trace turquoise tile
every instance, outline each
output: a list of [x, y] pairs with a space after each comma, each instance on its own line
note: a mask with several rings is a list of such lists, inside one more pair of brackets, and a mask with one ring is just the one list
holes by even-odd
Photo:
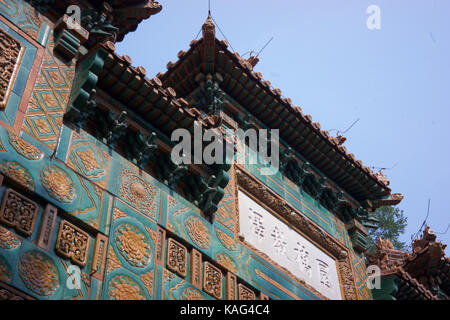
[[22, 95], [22, 94], [24, 90], [30, 73], [29, 69], [22, 65], [20, 68], [18, 73], [15, 79], [13, 88], [12, 92], [17, 94], [18, 95]]
[[9, 121], [8, 122], [6, 122], [12, 126], [14, 122], [17, 112], [20, 102], [20, 95], [16, 94], [15, 92], [11, 92], [9, 96], [8, 101], [6, 108], [4, 112], [7, 120]]
[[27, 48], [22, 59], [22, 64], [27, 68], [28, 68], [30, 71], [35, 58], [37, 50], [35, 47], [29, 47], [31, 48]]

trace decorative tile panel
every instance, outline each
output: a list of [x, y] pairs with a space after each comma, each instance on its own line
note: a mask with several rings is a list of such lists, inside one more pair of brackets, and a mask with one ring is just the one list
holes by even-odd
[[82, 267], [86, 266], [89, 253], [89, 248], [90, 238], [88, 234], [79, 228], [65, 220], [60, 223], [60, 227], [56, 244], [56, 252], [63, 257], [69, 259], [74, 263]]
[[128, 169], [123, 169], [121, 176], [121, 181], [119, 193], [121, 198], [126, 201], [139, 211], [147, 216], [155, 219], [156, 215], [157, 195], [156, 187], [148, 182], [132, 171]]
[[13, 227], [20, 233], [29, 237], [33, 232], [38, 210], [38, 205], [32, 201], [20, 194], [9, 188], [5, 193], [3, 200], [2, 205], [0, 212], [0, 222], [9, 227]]
[[203, 285], [204, 291], [212, 296], [217, 299], [222, 299], [222, 290], [223, 284], [222, 274], [221, 270], [216, 267], [208, 262], [204, 262], [204, 276]]
[[238, 285], [239, 295], [239, 300], [256, 300], [256, 296], [254, 291], [241, 284]]
[[0, 108], [6, 107], [9, 95], [12, 91], [12, 87], [14, 83], [15, 78], [17, 74], [18, 68], [23, 52], [21, 43], [12, 37], [10, 35], [0, 28], [0, 48], [2, 49], [0, 52]]
[[186, 277], [187, 273], [187, 261], [188, 257], [187, 248], [175, 240], [169, 237], [167, 248], [168, 246], [167, 253], [167, 268], [177, 274], [181, 277]]

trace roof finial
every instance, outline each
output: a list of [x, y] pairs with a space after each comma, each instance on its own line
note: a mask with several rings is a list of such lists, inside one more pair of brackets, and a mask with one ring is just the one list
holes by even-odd
[[215, 40], [215, 25], [211, 16], [212, 15], [208, 15], [208, 17], [202, 27], [202, 33], [204, 40], [207, 45], [213, 45]]

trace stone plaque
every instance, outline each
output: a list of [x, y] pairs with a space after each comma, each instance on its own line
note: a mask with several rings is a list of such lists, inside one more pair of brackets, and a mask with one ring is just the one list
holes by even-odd
[[256, 202], [243, 192], [239, 190], [239, 199], [240, 231], [246, 242], [265, 254], [270, 258], [281, 266], [285, 268], [298, 278], [302, 280], [326, 297], [332, 299], [342, 299], [336, 260], [331, 257], [316, 245], [301, 235]]

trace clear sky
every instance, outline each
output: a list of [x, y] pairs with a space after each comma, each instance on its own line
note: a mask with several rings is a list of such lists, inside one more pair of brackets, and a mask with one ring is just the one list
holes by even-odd
[[[418, 231], [426, 216], [428, 199], [432, 200], [427, 224], [436, 232], [444, 232], [450, 222], [450, 111], [450, 1], [446, 0], [300, 0], [211, 0], [212, 15], [234, 49], [242, 55], [250, 50], [259, 51], [272, 36], [272, 41], [260, 55], [260, 61], [255, 69], [299, 106], [325, 129], [338, 129], [343, 131], [357, 119], [361, 119], [345, 135], [348, 139], [344, 146], [367, 166], [392, 168], [384, 172], [390, 177], [392, 191], [402, 193], [405, 197], [399, 207], [404, 210], [408, 218], [408, 227], [402, 240], [409, 244], [411, 235]], [[160, 0], [164, 10], [140, 24], [136, 32], [130, 34], [117, 47], [118, 54], [128, 54], [133, 60], [133, 66], [143, 65], [150, 76], [166, 71], [167, 62], [177, 60], [177, 51], [189, 49], [189, 42], [196, 37], [207, 15], [208, 0]], [[369, 30], [365, 24], [369, 16], [366, 11], [370, 5], [377, 5], [381, 11], [381, 30]], [[450, 230], [444, 235], [437, 238], [450, 245]], [[216, 28], [218, 39], [224, 38]]]

